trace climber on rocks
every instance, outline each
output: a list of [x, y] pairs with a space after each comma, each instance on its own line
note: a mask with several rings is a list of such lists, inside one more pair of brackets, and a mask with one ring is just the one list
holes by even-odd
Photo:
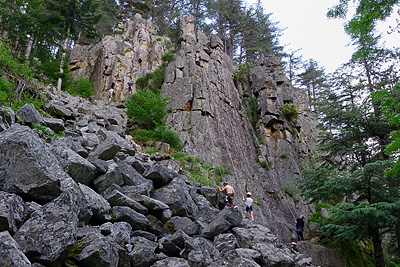
[[246, 197], [247, 195], [246, 199], [243, 195], [243, 202], [245, 202], [246, 206], [245, 211], [248, 215], [249, 214], [251, 220], [254, 221], [253, 210], [253, 199], [251, 197], [251, 192], [247, 192]]
[[114, 82], [111, 87], [108, 91], [108, 101], [112, 101], [113, 97], [115, 94], [115, 90], [113, 89], [114, 87]]
[[226, 195], [225, 200], [225, 204], [229, 204], [229, 207], [233, 207], [233, 201], [235, 192], [234, 188], [230, 185], [229, 186], [228, 182], [223, 182], [223, 186], [225, 186], [221, 188], [221, 187], [219, 188], [220, 192], [224, 192], [224, 190]]
[[304, 217], [305, 216], [301, 215], [296, 219], [295, 223], [296, 221], [296, 232], [298, 240], [299, 241], [304, 241], [303, 233], [304, 225]]

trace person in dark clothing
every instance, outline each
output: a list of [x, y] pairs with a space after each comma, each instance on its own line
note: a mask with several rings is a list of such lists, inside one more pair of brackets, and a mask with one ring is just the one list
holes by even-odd
[[296, 219], [296, 232], [298, 240], [299, 241], [304, 241], [303, 233], [304, 225], [304, 216], [302, 215], [300, 215], [299, 218]]
[[300, 251], [298, 250], [296, 242], [292, 242], [291, 245], [291, 251], [296, 254], [296, 253]]
[[127, 83], [129, 92], [130, 93], [132, 94], [132, 87], [134, 83], [131, 81]]

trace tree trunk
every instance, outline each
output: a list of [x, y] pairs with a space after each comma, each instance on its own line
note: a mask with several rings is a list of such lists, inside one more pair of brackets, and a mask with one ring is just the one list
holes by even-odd
[[372, 238], [374, 250], [375, 263], [376, 267], [385, 267], [385, 263], [384, 256], [383, 252], [381, 239], [379, 234], [379, 230], [378, 229], [374, 229], [372, 232]]
[[66, 39], [64, 41], [62, 48], [63, 49], [61, 59], [59, 75], [57, 86], [57, 89], [60, 90], [61, 90], [62, 82], [62, 75], [64, 71], [63, 68], [64, 62], [65, 60], [67, 47], [69, 39], [70, 27], [71, 26], [68, 26]]
[[30, 54], [32, 49], [33, 43], [33, 37], [31, 37], [33, 36], [29, 37], [28, 43], [25, 54], [25, 58], [28, 59], [29, 59]]

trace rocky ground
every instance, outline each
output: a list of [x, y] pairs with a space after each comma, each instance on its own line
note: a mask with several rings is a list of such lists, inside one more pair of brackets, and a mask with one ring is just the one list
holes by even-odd
[[[141, 148], [125, 133], [128, 120], [122, 104], [96, 105], [78, 97], [73, 97], [48, 87], [50, 100], [45, 109], [53, 118], [44, 117], [30, 105], [26, 105], [15, 113], [4, 106], [0, 110], [0, 266], [256, 266], [311, 266], [311, 259], [299, 253], [295, 253], [266, 227], [252, 222], [242, 214], [242, 207], [237, 211], [224, 207], [218, 189], [192, 182], [180, 173], [179, 163], [165, 155], [151, 156], [141, 152]], [[63, 131], [65, 136], [59, 137]]]

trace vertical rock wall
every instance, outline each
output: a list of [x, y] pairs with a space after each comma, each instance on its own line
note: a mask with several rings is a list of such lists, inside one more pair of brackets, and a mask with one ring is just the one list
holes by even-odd
[[133, 88], [133, 93], [136, 93], [135, 84], [136, 80], [148, 72], [152, 72], [162, 64], [161, 57], [166, 51], [166, 44], [170, 41], [166, 38], [160, 37], [156, 35], [155, 29], [150, 20], [143, 19], [138, 13], [133, 20], [123, 23], [119, 23], [114, 30], [114, 34], [110, 36], [105, 36], [100, 43], [96, 44], [84, 45], [76, 44], [70, 55], [70, 69], [75, 77], [90, 77], [95, 84], [96, 91], [95, 98], [98, 99], [106, 100], [106, 91], [111, 88], [113, 82], [116, 93], [116, 100], [126, 100], [130, 95], [127, 83], [131, 81], [134, 83]]
[[[279, 189], [283, 186], [292, 186], [292, 179], [300, 174], [302, 168], [307, 165], [305, 154], [312, 153], [312, 142], [311, 137], [314, 133], [316, 124], [309, 116], [307, 99], [301, 90], [294, 89], [280, 72], [280, 61], [275, 58], [261, 58], [259, 64], [250, 71], [247, 85], [235, 85], [233, 79], [235, 68], [230, 58], [225, 54], [222, 41], [215, 35], [206, 36], [201, 32], [195, 33], [192, 18], [188, 17], [181, 20], [181, 46], [175, 61], [170, 63], [166, 71], [164, 84], [162, 88], [163, 94], [170, 97], [168, 122], [180, 135], [185, 151], [217, 166], [223, 166], [231, 170], [231, 176], [225, 177], [235, 188], [237, 192], [236, 201], [241, 201], [241, 194], [250, 189], [260, 205], [256, 207], [256, 217], [284, 239], [290, 239], [294, 232], [293, 215], [297, 216], [301, 213], [311, 212], [301, 205], [301, 200], [291, 200], [283, 201]], [[256, 98], [261, 115], [256, 127], [260, 135], [256, 137], [246, 114], [245, 108], [248, 103], [245, 97]], [[300, 113], [300, 118], [289, 123], [281, 110], [285, 103], [295, 103]], [[259, 162], [266, 160], [271, 168], [268, 172], [256, 163], [257, 158]]]

